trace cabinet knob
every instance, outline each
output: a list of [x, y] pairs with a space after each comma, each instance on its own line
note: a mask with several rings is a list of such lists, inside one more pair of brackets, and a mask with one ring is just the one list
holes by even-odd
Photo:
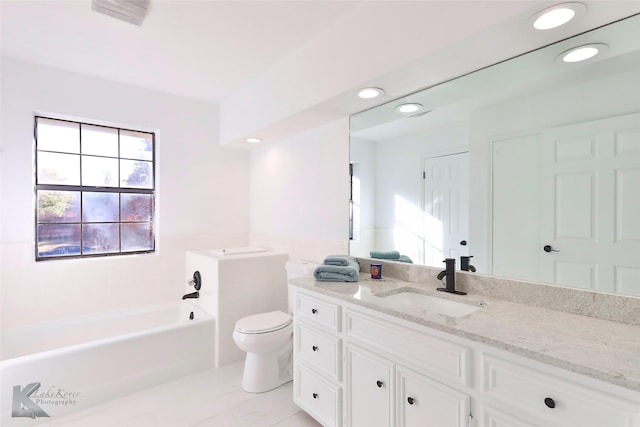
[[559, 252], [559, 251], [554, 249], [551, 245], [545, 245], [543, 248], [544, 251], [548, 253], [553, 252]]
[[313, 344], [312, 349], [315, 353], [318, 349], [318, 347], [314, 345]]
[[318, 398], [318, 394], [317, 393], [313, 393], [313, 395], [312, 393], [313, 399], [317, 399]]
[[317, 309], [313, 308], [312, 307], [312, 311], [311, 309], [312, 314], [316, 314], [317, 313]]
[[556, 404], [554, 400], [554, 399], [548, 397], [544, 399], [544, 402], [547, 407], [552, 409], [555, 408]]
[[412, 397], [408, 397], [407, 400], [407, 402], [411, 405], [413, 405], [415, 401], [416, 400]]
[[378, 388], [383, 388], [381, 387], [385, 384], [381, 381], [379, 379], [376, 383], [376, 384]]

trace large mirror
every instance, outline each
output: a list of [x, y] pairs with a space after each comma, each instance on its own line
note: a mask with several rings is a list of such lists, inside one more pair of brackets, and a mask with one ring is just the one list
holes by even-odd
[[[350, 249], [352, 256], [371, 256], [440, 267], [445, 257], [454, 257], [471, 256], [471, 269], [483, 274], [640, 296], [640, 15], [636, 15], [352, 116], [350, 146], [352, 232]], [[599, 44], [599, 53], [586, 61], [565, 63], [560, 55], [576, 46]], [[399, 106], [417, 104], [405, 112]]]

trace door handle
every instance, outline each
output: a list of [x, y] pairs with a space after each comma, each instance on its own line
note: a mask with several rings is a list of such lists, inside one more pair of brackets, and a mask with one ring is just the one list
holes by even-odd
[[548, 253], [553, 252], [559, 252], [558, 250], [552, 249], [554, 248], [550, 245], [545, 245], [543, 248], [544, 251]]

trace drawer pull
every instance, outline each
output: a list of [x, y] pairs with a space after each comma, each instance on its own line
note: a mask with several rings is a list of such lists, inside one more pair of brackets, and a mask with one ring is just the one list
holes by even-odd
[[313, 313], [311, 314], [315, 314], [319, 311], [315, 308], [312, 308], [311, 312]]
[[555, 408], [556, 404], [554, 400], [551, 398], [548, 397], [544, 399], [544, 402], [547, 407], [551, 409]]
[[378, 388], [382, 388], [382, 387], [384, 383], [382, 381], [378, 380], [376, 383], [376, 384]]
[[313, 399], [317, 399], [318, 398], [318, 394], [317, 393], [313, 393], [313, 395], [312, 393]]
[[415, 399], [412, 397], [408, 397], [407, 402], [411, 405], [413, 405], [415, 403]]
[[312, 348], [312, 349], [314, 352], [318, 351], [318, 346], [313, 345]]

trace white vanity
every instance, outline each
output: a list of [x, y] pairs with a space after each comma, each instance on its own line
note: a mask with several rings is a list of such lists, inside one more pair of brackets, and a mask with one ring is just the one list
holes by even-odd
[[[295, 292], [294, 339], [294, 401], [325, 426], [374, 427], [378, 426], [477, 427], [640, 427], [640, 326], [600, 319], [499, 299], [486, 295], [451, 296], [436, 292], [434, 286], [388, 278], [378, 281], [368, 280], [363, 272], [359, 283], [316, 282], [310, 277], [292, 280]], [[432, 305], [431, 298], [451, 300], [452, 304], [441, 309]], [[458, 310], [460, 305], [471, 307], [470, 314]]]

